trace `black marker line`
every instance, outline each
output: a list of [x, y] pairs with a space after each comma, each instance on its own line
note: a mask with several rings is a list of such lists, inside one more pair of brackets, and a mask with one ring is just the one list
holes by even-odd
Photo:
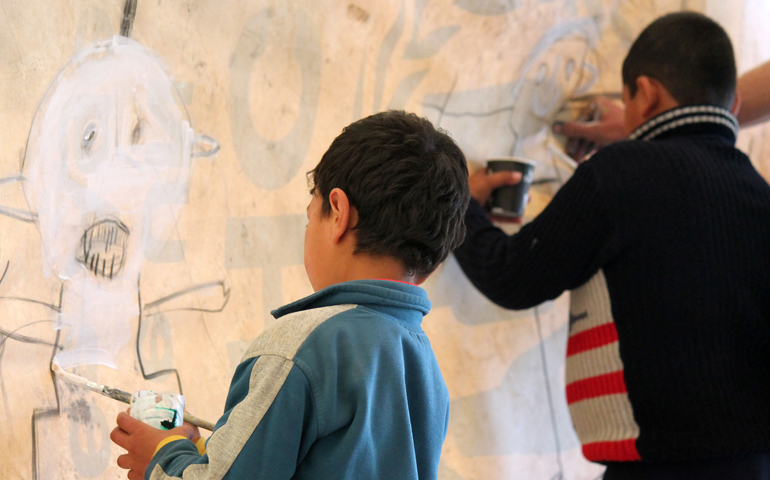
[[[488, 112], [479, 113], [473, 112], [444, 112], [443, 115], [450, 117], [463, 117], [467, 116], [477, 118], [481, 118], [493, 116], [502, 113], [513, 110], [515, 106], [513, 106], [496, 109]], [[442, 107], [438, 105], [430, 104], [424, 104], [425, 107], [435, 109], [441, 111]]]
[[[225, 289], [225, 285], [223, 281], [215, 281], [202, 284], [195, 285], [179, 291], [157, 300], [144, 306], [145, 309], [152, 309], [162, 304], [192, 292], [206, 289], [211, 287], [220, 286], [224, 292], [224, 295], [229, 298], [230, 289]], [[221, 310], [215, 310], [220, 312]]]
[[[33, 410], [31, 426], [32, 430], [32, 464], [33, 476], [35, 480], [39, 480], [38, 469], [37, 423], [39, 419], [60, 415], [61, 411], [59, 390], [53, 370], [53, 363], [59, 344], [62, 329], [58, 328], [54, 345], [49, 363], [49, 371], [54, 388], [56, 403], [56, 407], [47, 409], [43, 408], [37, 408]], [[59, 315], [57, 319], [60, 327], [61, 327], [61, 318]], [[63, 290], [63, 286], [60, 292], [60, 306]]]
[[63, 347], [55, 345], [56, 344], [39, 338], [18, 334], [17, 332], [22, 329], [36, 324], [49, 322], [53, 324], [54, 320], [40, 320], [23, 325], [11, 331], [0, 328], [0, 336], [4, 337], [0, 343], [0, 351], [8, 339], [15, 340], [24, 343], [44, 345], [55, 347], [62, 351]]
[[12, 183], [19, 182], [24, 180], [23, 176], [20, 174], [18, 175], [9, 177], [1, 178], [0, 179], [0, 185], [2, 185]]
[[143, 310], [141, 298], [141, 285], [140, 276], [138, 276], [137, 285], [137, 295], [139, 306], [139, 311], [137, 332], [136, 345], [136, 349], [137, 357], [141, 372], [144, 379], [147, 380], [156, 378], [161, 375], [174, 374], [176, 377], [180, 396], [183, 395], [183, 391], [180, 378], [179, 373], [176, 369], [166, 369], [153, 372], [148, 374], [145, 370], [140, 349], [140, 343], [142, 327], [143, 314]]
[[5, 277], [9, 268], [10, 262], [11, 261], [7, 261], [7, 263], [3, 273], [1, 277], [0, 278], [0, 283], [1, 285]]
[[8, 207], [0, 207], [0, 215], [4, 215], [10, 218], [28, 223], [35, 223], [37, 219], [37, 214], [23, 210], [16, 209]]
[[136, 15], [137, 4], [137, 0], [126, 0], [123, 15], [121, 26], [120, 35], [126, 37], [130, 37], [133, 25], [134, 20]]
[[455, 77], [448, 93], [441, 108], [439, 110], [439, 116], [436, 123], [439, 128], [443, 117], [446, 111], [446, 108], [454, 92], [459, 76], [457, 72]]

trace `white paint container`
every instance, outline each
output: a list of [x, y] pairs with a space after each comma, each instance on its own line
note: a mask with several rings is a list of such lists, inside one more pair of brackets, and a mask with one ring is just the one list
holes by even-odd
[[153, 427], [163, 430], [168, 430], [182, 425], [184, 421], [184, 396], [176, 394], [168, 394], [156, 393], [150, 389], [136, 392], [132, 395], [130, 412], [131, 416]]

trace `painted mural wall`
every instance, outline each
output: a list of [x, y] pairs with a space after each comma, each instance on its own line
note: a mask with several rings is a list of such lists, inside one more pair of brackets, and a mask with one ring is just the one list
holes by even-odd
[[[552, 120], [574, 114], [574, 98], [620, 91], [619, 67], [628, 46], [642, 28], [660, 14], [684, 8], [707, 12], [724, 24], [734, 39], [741, 72], [770, 58], [769, 9], [761, 0], [710, 1], [638, 0], [200, 0], [196, 1], [138, 0], [135, 15], [124, 15], [124, 0], [4, 1], [0, 10], [0, 336], [0, 426], [5, 446], [0, 452], [0, 477], [11, 479], [124, 478], [108, 435], [124, 405], [54, 379], [51, 363], [98, 382], [130, 391], [146, 389], [184, 393], [190, 412], [214, 422], [221, 413], [231, 375], [247, 345], [273, 320], [268, 311], [313, 292], [301, 263], [308, 200], [306, 176], [345, 124], [389, 107], [417, 112], [451, 133], [475, 165], [495, 155], [524, 155], [538, 162], [527, 219], [534, 217], [571, 173], [559, 153], [561, 140], [548, 133]], [[528, 311], [506, 311], [486, 301], [467, 281], [452, 257], [425, 284], [434, 306], [423, 325], [432, 342], [452, 399], [449, 430], [438, 475], [443, 480], [504, 479], [598, 479], [603, 469], [584, 460], [566, 408], [563, 375], [568, 318], [567, 295]], [[770, 130], [760, 126], [742, 132], [739, 144], [770, 179]]]

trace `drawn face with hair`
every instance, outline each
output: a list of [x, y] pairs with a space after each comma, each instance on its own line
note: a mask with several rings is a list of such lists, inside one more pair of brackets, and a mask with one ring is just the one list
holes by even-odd
[[564, 27], [557, 28], [548, 33], [535, 49], [535, 53], [524, 68], [524, 73], [518, 84], [516, 95], [518, 100], [511, 115], [510, 123], [520, 140], [535, 134], [545, 125], [550, 125], [566, 100], [575, 95], [586, 91], [597, 81], [598, 69], [586, 61], [593, 39], [589, 32], [570, 26], [571, 31], [564, 31]]
[[109, 41], [96, 44], [73, 58], [52, 82], [35, 115], [28, 143], [24, 169], [24, 191], [30, 207], [37, 215], [47, 269], [65, 281], [83, 278], [106, 280], [129, 278], [135, 284], [150, 236], [165, 239], [174, 219], [173, 206], [184, 204], [187, 191], [193, 135], [173, 83], [160, 58], [139, 44], [122, 36]]

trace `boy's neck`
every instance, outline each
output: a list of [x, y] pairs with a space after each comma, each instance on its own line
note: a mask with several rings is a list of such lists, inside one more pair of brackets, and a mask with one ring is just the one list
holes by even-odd
[[667, 111], [675, 109], [681, 107], [680, 103], [668, 94], [663, 98], [661, 100], [657, 108], [652, 111], [644, 120], [646, 122], [655, 117]]
[[386, 256], [377, 256], [365, 253], [359, 253], [338, 264], [337, 274], [335, 276], [335, 283], [339, 283], [356, 280], [374, 279], [391, 280], [416, 284], [422, 283], [423, 279], [414, 274], [408, 274], [400, 262], [394, 258]]

